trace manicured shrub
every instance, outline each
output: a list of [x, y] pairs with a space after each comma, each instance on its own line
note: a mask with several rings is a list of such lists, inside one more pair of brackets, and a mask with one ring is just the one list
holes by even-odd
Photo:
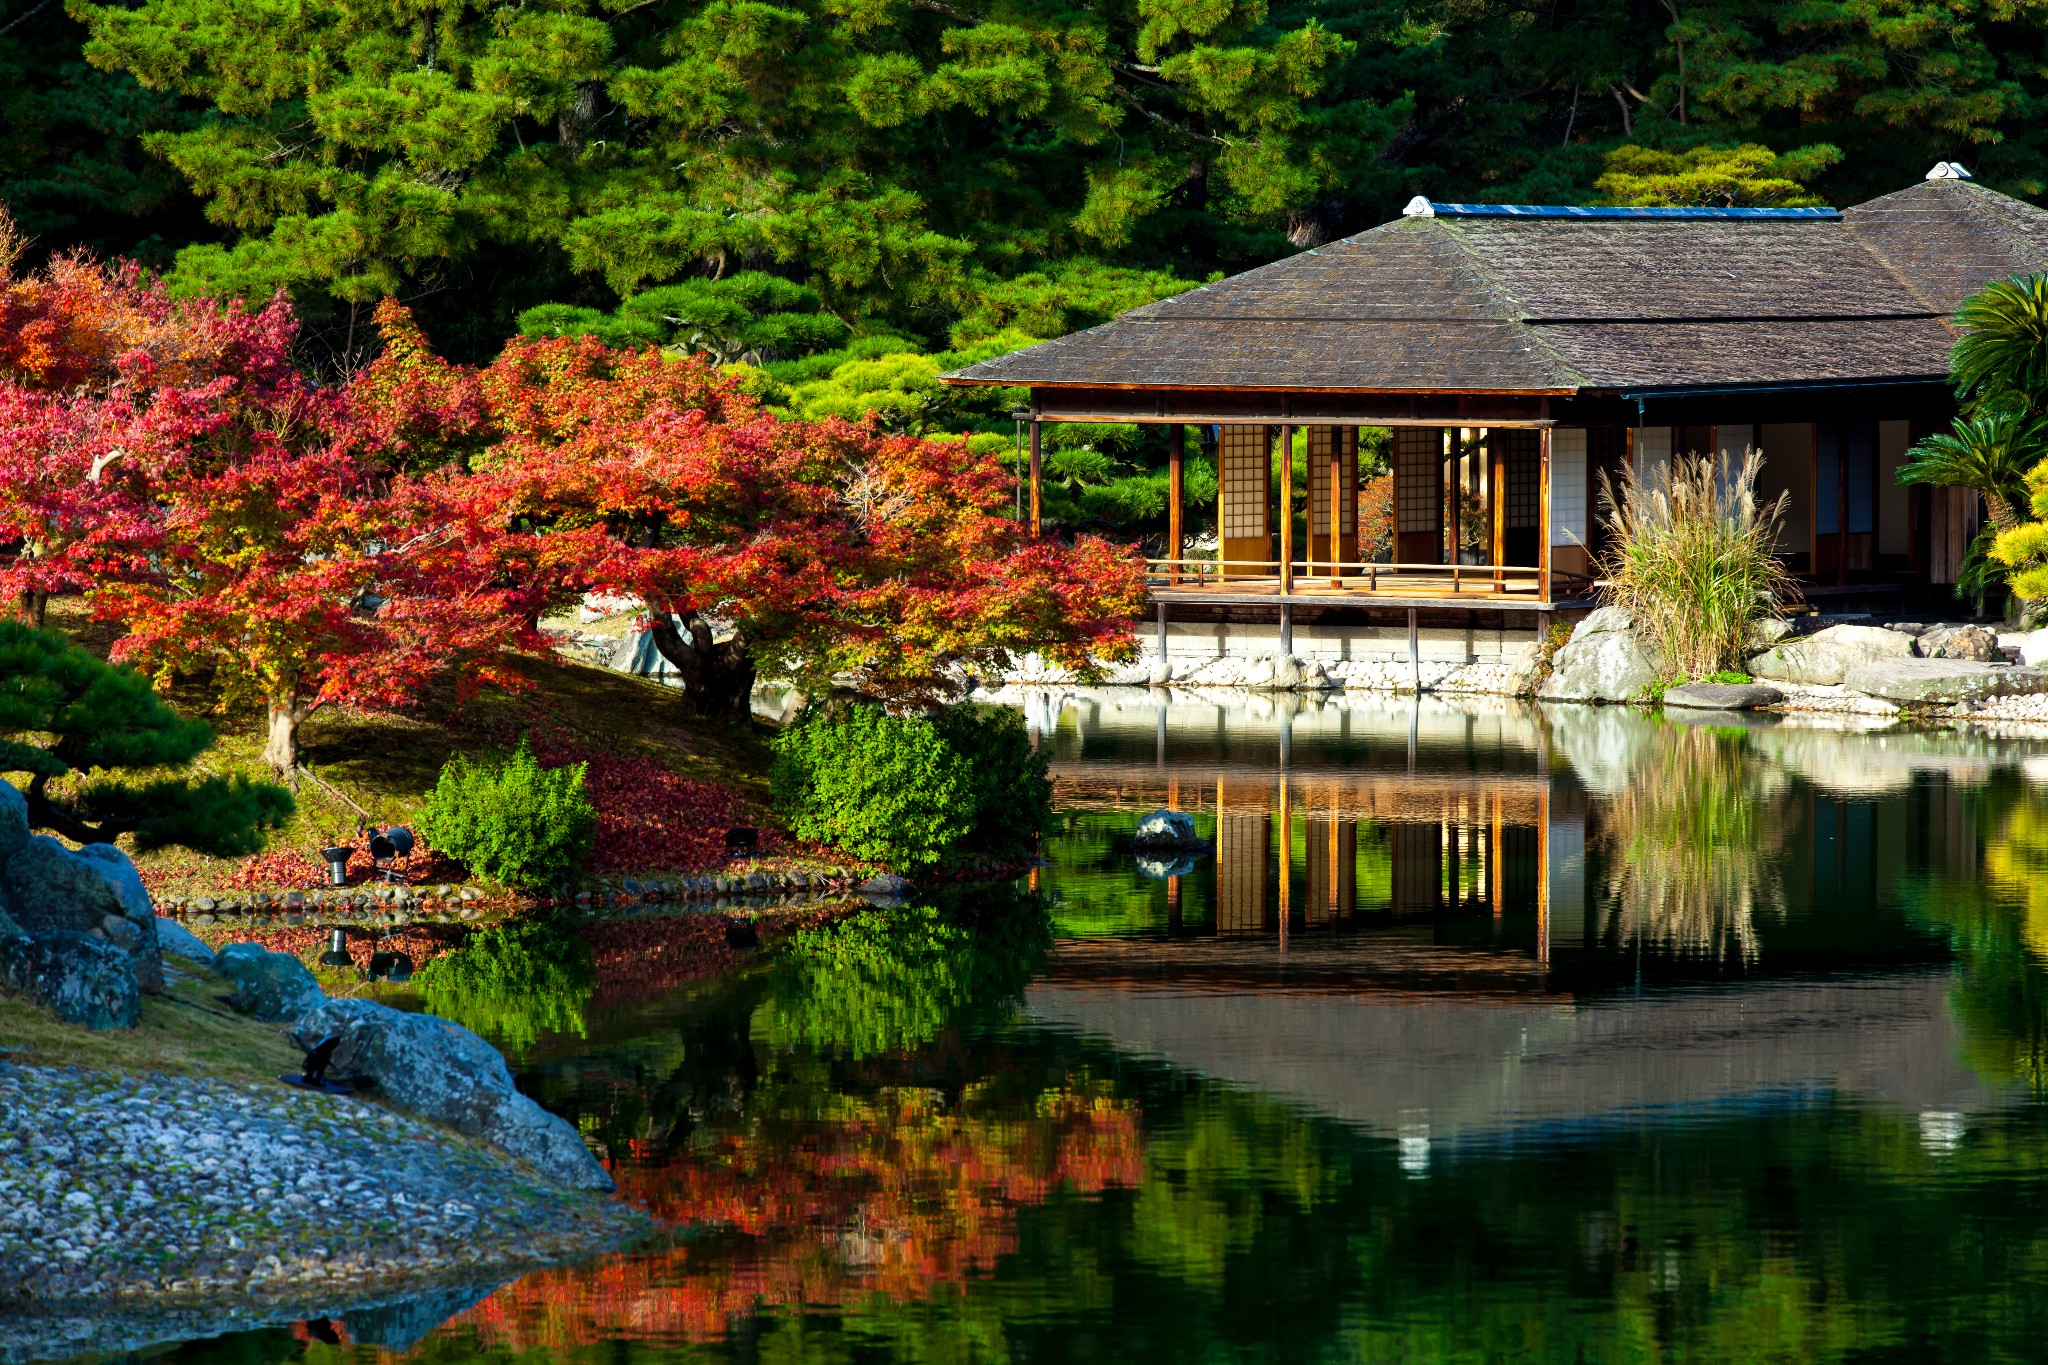
[[932, 865], [972, 827], [976, 808], [968, 764], [948, 745], [930, 719], [891, 716], [875, 706], [855, 706], [838, 715], [814, 715], [776, 737], [772, 787], [775, 803], [797, 837], [833, 844], [856, 857], [899, 869]]
[[968, 767], [972, 813], [963, 846], [990, 855], [1029, 854], [1050, 818], [1052, 789], [1045, 756], [1032, 748], [1022, 714], [1013, 708], [981, 703], [967, 703], [941, 710], [931, 719], [940, 736]]
[[435, 849], [466, 864], [473, 873], [516, 887], [540, 887], [557, 881], [581, 867], [592, 853], [596, 814], [584, 789], [585, 767], [582, 763], [544, 769], [523, 741], [514, 752], [472, 760], [458, 754], [447, 762], [419, 817], [420, 830]]

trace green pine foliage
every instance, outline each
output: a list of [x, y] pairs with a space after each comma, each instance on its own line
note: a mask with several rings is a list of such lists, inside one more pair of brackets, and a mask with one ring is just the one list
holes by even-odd
[[513, 752], [474, 760], [459, 754], [449, 759], [417, 817], [420, 831], [435, 849], [460, 861], [474, 873], [516, 888], [547, 887], [576, 872], [591, 856], [596, 824], [595, 809], [584, 789], [585, 764], [544, 769], [523, 740]]
[[982, 703], [962, 703], [937, 712], [932, 719], [939, 736], [967, 763], [972, 814], [963, 847], [993, 856], [1017, 856], [1032, 853], [1052, 814], [1052, 791], [1046, 755], [1032, 747], [1022, 714], [1013, 708]]
[[797, 837], [831, 844], [858, 858], [905, 870], [933, 865], [972, 828], [976, 809], [969, 766], [944, 740], [930, 719], [897, 716], [871, 706], [850, 706], [842, 714], [811, 717], [777, 735], [771, 782], [774, 800]]
[[282, 825], [295, 811], [291, 795], [281, 787], [240, 777], [186, 777], [181, 772], [214, 744], [209, 726], [177, 714], [138, 672], [103, 661], [56, 630], [0, 620], [0, 773], [25, 774], [29, 823], [80, 843], [109, 842], [128, 834], [142, 853], [175, 844], [214, 856], [241, 856], [262, 851], [266, 831]]

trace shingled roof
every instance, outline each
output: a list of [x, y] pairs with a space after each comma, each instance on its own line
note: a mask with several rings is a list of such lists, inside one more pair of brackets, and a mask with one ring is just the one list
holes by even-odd
[[1575, 210], [1428, 205], [1395, 222], [1121, 315], [1108, 323], [945, 375], [954, 383], [1139, 388], [1537, 394], [1941, 379], [1953, 333], [1946, 319], [1963, 297], [1990, 279], [2048, 269], [2048, 212], [1962, 180], [1931, 180], [1848, 210], [1778, 214], [1694, 212], [1586, 216]]

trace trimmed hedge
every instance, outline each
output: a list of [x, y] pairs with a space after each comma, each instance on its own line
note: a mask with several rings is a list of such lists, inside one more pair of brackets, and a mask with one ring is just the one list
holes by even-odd
[[581, 868], [592, 854], [597, 814], [584, 788], [585, 764], [543, 769], [523, 739], [514, 752], [472, 760], [456, 754], [444, 767], [418, 818], [421, 832], [434, 849], [460, 861], [474, 873], [513, 887], [534, 888], [553, 884]]

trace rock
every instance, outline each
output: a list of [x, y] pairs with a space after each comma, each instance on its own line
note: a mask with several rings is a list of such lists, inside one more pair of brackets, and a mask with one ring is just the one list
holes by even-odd
[[111, 915], [104, 918], [96, 933], [100, 937], [120, 948], [132, 956], [142, 945], [143, 931], [125, 917]]
[[1793, 624], [1785, 618], [1772, 616], [1764, 618], [1754, 623], [1751, 632], [1752, 649], [1761, 650], [1779, 642], [1794, 634]]
[[1605, 633], [1631, 633], [1633, 628], [1632, 615], [1624, 608], [1616, 606], [1606, 606], [1597, 609], [1584, 618], [1574, 630], [1571, 639], [1576, 641], [1584, 637]]
[[1153, 879], [1165, 879], [1171, 877], [1191, 875], [1198, 864], [1194, 855], [1184, 854], [1172, 858], [1139, 856], [1134, 859], [1139, 874]]
[[215, 970], [233, 985], [229, 1004], [238, 1011], [267, 1023], [296, 1019], [322, 1002], [324, 995], [311, 972], [291, 954], [269, 952], [259, 944], [245, 942], [226, 945], [215, 957]]
[[1967, 660], [1910, 658], [1879, 661], [1852, 669], [1843, 681], [1850, 690], [1900, 703], [1931, 705], [1950, 705], [1998, 696], [2048, 694], [2048, 669], [2025, 668]]
[[1571, 641], [1557, 652], [1551, 675], [1537, 692], [1539, 699], [1578, 702], [1627, 702], [1638, 696], [1659, 676], [1661, 659], [1653, 656], [1648, 647], [1628, 630], [1608, 627], [1613, 620], [1629, 621], [1628, 615], [1616, 608], [1603, 608], [1593, 613], [1575, 630]]
[[1161, 808], [1141, 819], [1133, 836], [1134, 848], [1152, 851], [1208, 850], [1209, 844], [1197, 835], [1192, 817], [1183, 812]]
[[1998, 662], [2001, 658], [1996, 633], [1979, 626], [1932, 626], [1915, 639], [1916, 652], [1922, 657], [1932, 659], [1950, 659], [1983, 662]]
[[550, 1179], [573, 1188], [610, 1192], [614, 1180], [592, 1156], [575, 1128], [517, 1091], [503, 1056], [481, 1037], [451, 1022], [428, 1014], [409, 1014], [361, 999], [324, 999], [307, 1011], [293, 1032], [298, 1045], [309, 1050], [330, 1037], [339, 1039], [328, 1073], [337, 1080], [370, 1082], [394, 1107], [446, 1125], [507, 1152]]
[[10, 783], [0, 779], [0, 864], [4, 864], [14, 851], [22, 846], [29, 836], [25, 795]]
[[216, 954], [202, 940], [174, 920], [158, 917], [154, 921], [160, 951], [209, 967], [214, 965]]
[[1242, 686], [1254, 689], [1265, 689], [1274, 685], [1275, 675], [1273, 660], [1269, 658], [1253, 659], [1241, 672]]
[[1743, 711], [1783, 703], [1785, 694], [1775, 688], [1759, 684], [1722, 684], [1695, 682], [1672, 688], [1665, 693], [1664, 706], [1704, 710]]
[[858, 889], [859, 894], [872, 900], [899, 901], [908, 897], [913, 887], [906, 879], [891, 873], [881, 873], [862, 883]]
[[[113, 936], [128, 956], [139, 990], [150, 994], [163, 989], [162, 968], [154, 934], [147, 931], [155, 918], [135, 870], [124, 854], [109, 845], [89, 845], [75, 853], [53, 837], [26, 834], [26, 807], [8, 803], [8, 815], [18, 813], [21, 820], [17, 836], [0, 835], [0, 842], [11, 849], [0, 864], [0, 905], [5, 905], [22, 931], [38, 939], [60, 932], [108, 939], [107, 920], [132, 922], [133, 931], [115, 931]], [[12, 827], [14, 821], [0, 815], [0, 823]]]
[[1292, 690], [1301, 686], [1303, 681], [1303, 672], [1301, 662], [1291, 655], [1279, 655], [1272, 658], [1270, 686], [1275, 690]]
[[134, 1028], [140, 1017], [141, 992], [130, 952], [103, 939], [65, 928], [32, 935], [5, 914], [0, 914], [0, 983], [49, 1011], [64, 1022], [98, 1030]]
[[1909, 657], [1915, 644], [1911, 637], [1877, 627], [1856, 625], [1834, 625], [1803, 638], [1792, 639], [1751, 658], [1747, 671], [1757, 678], [1806, 685], [1832, 686], [1840, 684], [1848, 670], [1884, 658]]
[[1166, 686], [1174, 679], [1174, 670], [1171, 661], [1163, 657], [1152, 662], [1147, 674], [1147, 682], [1149, 686]]
[[136, 926], [138, 947], [134, 949], [141, 985], [148, 994], [162, 989], [161, 955], [154, 929], [157, 917], [150, 897], [133, 863], [123, 851], [111, 844], [88, 844], [79, 849], [74, 856], [84, 861], [105, 881], [121, 903], [125, 917]]
[[2048, 629], [2033, 631], [2025, 637], [2020, 645], [2019, 660], [2022, 664], [2030, 667], [2048, 664]]
[[1896, 622], [1887, 624], [1885, 628], [1889, 630], [1916, 638], [1928, 630], [1929, 624], [1922, 622]]

